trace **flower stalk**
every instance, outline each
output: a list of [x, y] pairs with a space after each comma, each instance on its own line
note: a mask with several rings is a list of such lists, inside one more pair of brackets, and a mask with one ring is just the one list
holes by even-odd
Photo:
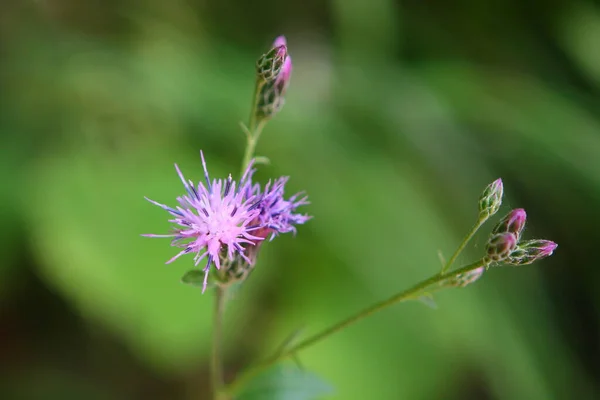
[[483, 258], [473, 263], [463, 267], [447, 273], [438, 273], [406, 290], [396, 294], [384, 300], [374, 304], [306, 339], [293, 346], [278, 352], [253, 366], [238, 376], [234, 382], [225, 388], [225, 392], [229, 395], [233, 395], [240, 389], [250, 380], [258, 374], [280, 361], [293, 356], [300, 351], [305, 349], [354, 324], [378, 312], [395, 304], [421, 297], [424, 294], [446, 287], [446, 282], [450, 282], [456, 280], [457, 278], [482, 267], [486, 267], [488, 262]]
[[220, 400], [225, 398], [222, 394], [222, 390], [224, 383], [223, 376], [221, 348], [222, 329], [224, 312], [226, 300], [226, 288], [220, 286], [216, 286], [215, 291], [213, 323], [212, 348], [210, 369], [211, 375], [211, 380], [214, 400]]
[[450, 270], [453, 264], [469, 242], [483, 224], [492, 216], [497, 213], [502, 203], [503, 191], [503, 181], [499, 178], [486, 187], [480, 196], [478, 203], [478, 217], [476, 222], [464, 238], [454, 253], [445, 265], [442, 267], [441, 274], [443, 274]]
[[446, 264], [442, 268], [441, 274], [443, 274], [450, 270], [450, 269], [458, 257], [462, 252], [466, 246], [479, 229], [486, 221], [488, 217], [482, 217], [480, 216], [469, 232], [467, 234]]

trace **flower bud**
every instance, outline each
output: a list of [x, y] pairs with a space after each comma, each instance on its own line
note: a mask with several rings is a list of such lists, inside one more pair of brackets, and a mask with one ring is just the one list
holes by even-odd
[[507, 262], [512, 265], [526, 265], [547, 257], [553, 254], [553, 251], [557, 248], [557, 244], [551, 241], [547, 240], [536, 239], [523, 242], [512, 252]]
[[[259, 119], [270, 119], [282, 109], [285, 101], [284, 97], [290, 81], [292, 70], [292, 59], [287, 53], [285, 59], [275, 78], [272, 80], [265, 83], [261, 88], [257, 105], [256, 114]], [[286, 46], [285, 37], [281, 36], [275, 40], [274, 45]]]
[[520, 239], [523, 230], [525, 226], [526, 218], [526, 213], [524, 209], [514, 209], [507, 214], [492, 230], [492, 235], [496, 234], [505, 233], [510, 233], [514, 234], [518, 242]]
[[268, 52], [259, 58], [256, 64], [257, 74], [259, 78], [268, 83], [275, 80], [279, 75], [287, 57], [287, 47], [285, 42], [285, 38], [282, 36], [276, 39], [274, 43], [274, 47]]
[[481, 267], [471, 271], [460, 274], [444, 283], [446, 286], [457, 287], [464, 287], [478, 280], [482, 276], [485, 271], [485, 267]]
[[490, 261], [495, 262], [499, 262], [508, 259], [511, 254], [515, 249], [517, 245], [517, 239], [514, 233], [506, 232], [504, 233], [492, 234], [489, 239], [486, 246], [486, 258]]
[[500, 207], [502, 202], [503, 190], [503, 184], [501, 179], [499, 178], [487, 186], [484, 190], [482, 194], [479, 199], [479, 212], [480, 218], [487, 218], [493, 215], [498, 211]]

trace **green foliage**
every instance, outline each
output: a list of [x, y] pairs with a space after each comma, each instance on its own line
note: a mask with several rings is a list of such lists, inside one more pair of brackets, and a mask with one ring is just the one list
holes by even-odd
[[[182, 268], [188, 269], [190, 265], [182, 261], [165, 267], [164, 263], [178, 250], [169, 246], [169, 239], [141, 238], [140, 233], [165, 233], [169, 227], [164, 211], [144, 200], [145, 196], [172, 204], [175, 194], [181, 190], [176, 172], [172, 167], [172, 153], [164, 148], [160, 153], [150, 148], [142, 152], [130, 151], [125, 158], [82, 151], [53, 158], [40, 159], [29, 174], [33, 177], [24, 195], [34, 248], [34, 253], [43, 274], [50, 284], [70, 299], [84, 316], [106, 323], [114, 332], [120, 334], [139, 355], [161, 368], [183, 367], [201, 354], [208, 352], [207, 341], [210, 330], [212, 300], [211, 296], [202, 296], [198, 290], [181, 284]], [[186, 161], [182, 156], [177, 158], [184, 171], [200, 164], [199, 159]], [[190, 152], [188, 156], [193, 157], [197, 152]], [[241, 302], [238, 307], [245, 308]], [[43, 207], [39, 202], [43, 198]]]
[[311, 400], [320, 399], [326, 395], [332, 394], [333, 390], [331, 386], [325, 382], [319, 377], [312, 373], [293, 366], [287, 366], [279, 365], [268, 370], [256, 377], [247, 384], [240, 394], [236, 395], [234, 400]]
[[186, 272], [181, 279], [182, 282], [189, 285], [197, 287], [203, 287], [203, 285], [205, 274], [201, 269], [194, 269]]
[[[594, 257], [598, 236], [589, 223], [599, 221], [600, 176], [599, 53], [593, 49], [600, 25], [597, 13], [582, 2], [553, 1], [524, 18], [525, 6], [515, 0], [472, 6], [448, 18], [449, 9], [384, 1], [370, 2], [333, 1], [331, 25], [321, 22], [324, 10], [301, 6], [311, 12], [283, 15], [278, 8], [247, 6], [275, 24], [257, 24], [244, 3], [199, 12], [186, 2], [102, 2], [97, 11], [86, 4], [66, 14], [49, 3], [16, 7], [0, 5], [1, 48], [0, 191], [0, 286], [3, 314], [21, 316], [21, 302], [33, 302], [43, 315], [48, 311], [20, 282], [26, 271], [39, 276], [55, 297], [65, 300], [63, 314], [77, 313], [81, 318], [78, 330], [55, 321], [39, 327], [49, 362], [73, 356], [87, 367], [90, 362], [77, 346], [59, 347], [45, 334], [54, 326], [65, 339], [87, 337], [86, 327], [100, 325], [135, 355], [108, 361], [111, 368], [124, 361], [147, 368], [141, 385], [157, 380], [156, 371], [183, 381], [202, 382], [208, 351], [212, 295], [179, 282], [192, 263], [184, 257], [167, 267], [163, 263], [176, 253], [167, 239], [142, 238], [139, 234], [168, 232], [167, 213], [145, 201], [143, 195], [170, 205], [184, 191], [172, 166], [176, 161], [191, 180], [202, 178], [198, 149], [203, 148], [214, 177], [238, 171], [244, 140], [237, 123], [248, 115], [255, 75], [255, 59], [277, 33], [287, 34], [295, 67], [284, 110], [266, 127], [257, 150], [271, 162], [257, 167], [259, 180], [290, 174], [289, 192], [306, 190], [312, 204], [305, 210], [315, 217], [297, 233], [263, 245], [256, 270], [229, 302], [225, 331], [226, 365], [237, 369], [249, 359], [266, 354], [298, 325], [306, 325], [306, 336], [439, 270], [438, 250], [448, 257], [475, 217], [476, 197], [483, 185], [502, 175], [510, 207], [526, 207], [531, 220], [528, 235], [556, 240], [560, 246], [554, 257], [530, 268], [489, 270], [481, 281], [462, 290], [436, 294], [437, 311], [412, 301], [379, 314], [300, 354], [306, 367], [330, 381], [337, 391], [329, 397], [350, 400], [376, 399], [469, 398], [468, 387], [480, 385], [495, 399], [584, 399], [597, 397], [588, 322], [597, 323], [599, 271]], [[98, 390], [69, 384], [104, 374], [82, 367], [72, 375], [48, 378], [66, 393]], [[37, 382], [38, 349], [16, 330], [28, 352], [18, 382]], [[456, 263], [470, 262], [483, 252], [488, 225]], [[317, 23], [336, 40], [273, 30], [292, 26], [310, 30]], [[107, 389], [110, 398], [120, 398], [141, 375]], [[10, 319], [2, 321], [14, 330], [19, 327]], [[84, 16], [100, 15], [93, 25]]]

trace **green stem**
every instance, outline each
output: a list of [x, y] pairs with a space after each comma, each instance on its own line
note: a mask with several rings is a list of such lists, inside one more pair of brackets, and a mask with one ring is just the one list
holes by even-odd
[[[211, 365], [211, 377], [213, 392], [213, 399], [216, 400], [227, 398], [223, 390], [224, 385], [222, 368], [221, 363], [221, 347], [222, 323], [226, 299], [226, 289], [217, 285], [215, 293], [215, 305], [213, 325], [213, 335]], [[264, 81], [257, 79], [255, 89], [254, 99], [252, 104], [247, 135], [247, 143], [242, 164], [241, 177], [254, 156], [256, 146], [266, 121], [262, 119], [257, 119], [257, 114], [256, 109]]]
[[257, 121], [257, 108], [260, 97], [261, 90], [265, 83], [262, 79], [257, 79], [255, 87], [255, 91], [250, 114], [247, 136], [247, 143], [242, 163], [241, 176], [254, 156], [255, 151], [258, 140], [261, 134], [266, 121], [262, 119]]
[[475, 234], [478, 230], [484, 223], [488, 219], [485, 217], [479, 217], [477, 221], [471, 229], [464, 238], [452, 256], [448, 261], [443, 267], [441, 271], [441, 275], [442, 274], [446, 273], [451, 267], [461, 253], [465, 247]]
[[265, 369], [282, 360], [295, 354], [300, 351], [309, 347], [339, 331], [379, 311], [397, 303], [416, 298], [426, 292], [428, 288], [453, 278], [481, 267], [488, 264], [482, 259], [476, 262], [445, 274], [439, 273], [423, 281], [408, 289], [380, 302], [374, 304], [346, 319], [306, 339], [292, 347], [283, 351], [278, 352], [247, 370], [243, 373], [231, 384], [226, 388], [226, 392], [231, 394], [240, 388], [249, 380]]
[[222, 327], [226, 298], [226, 290], [220, 286], [215, 287], [215, 299], [213, 321], [213, 337], [212, 344], [211, 367], [211, 378], [213, 394], [213, 399], [217, 400], [221, 399], [221, 392], [224, 385], [221, 361], [221, 349]]
[[252, 129], [251, 127], [250, 134], [247, 138], [247, 143], [243, 160], [242, 164], [241, 177], [254, 156], [255, 151], [256, 147], [264, 126], [265, 122], [266, 121], [262, 120]]

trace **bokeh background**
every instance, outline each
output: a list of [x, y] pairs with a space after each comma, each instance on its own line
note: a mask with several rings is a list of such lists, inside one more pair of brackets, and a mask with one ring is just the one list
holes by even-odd
[[[183, 258], [168, 267], [163, 263], [175, 253], [167, 240], [141, 238], [140, 234], [168, 231], [167, 213], [143, 200], [144, 195], [169, 204], [184, 191], [172, 165], [177, 162], [195, 182], [203, 176], [198, 151], [204, 149], [212, 176], [238, 172], [245, 141], [237, 122], [247, 120], [254, 81], [254, 63], [278, 34], [286, 34], [295, 68], [285, 108], [266, 128], [257, 152], [273, 162], [259, 171], [260, 180], [290, 174], [289, 193], [306, 189], [313, 203], [304, 210], [315, 217], [294, 236], [282, 236], [262, 249], [259, 266], [228, 307], [225, 342], [228, 378], [253, 359], [273, 349], [290, 331], [304, 325], [308, 335], [439, 270], [438, 250], [448, 257], [475, 220], [477, 197], [486, 184], [502, 176], [506, 195], [504, 209], [523, 206], [530, 216], [526, 236], [552, 239], [560, 244], [554, 257], [529, 267], [492, 269], [477, 284], [436, 294], [437, 310], [416, 302], [397, 305], [301, 353], [303, 364], [336, 387], [331, 399], [600, 399], [600, 271], [597, 259], [600, 213], [600, 8], [588, 0], [393, 1], [389, 0], [276, 1], [208, 0], [1, 0], [0, 5], [0, 347], [0, 399], [207, 399], [211, 297], [179, 282], [192, 260]], [[486, 228], [459, 261], [466, 264], [482, 254]]]

